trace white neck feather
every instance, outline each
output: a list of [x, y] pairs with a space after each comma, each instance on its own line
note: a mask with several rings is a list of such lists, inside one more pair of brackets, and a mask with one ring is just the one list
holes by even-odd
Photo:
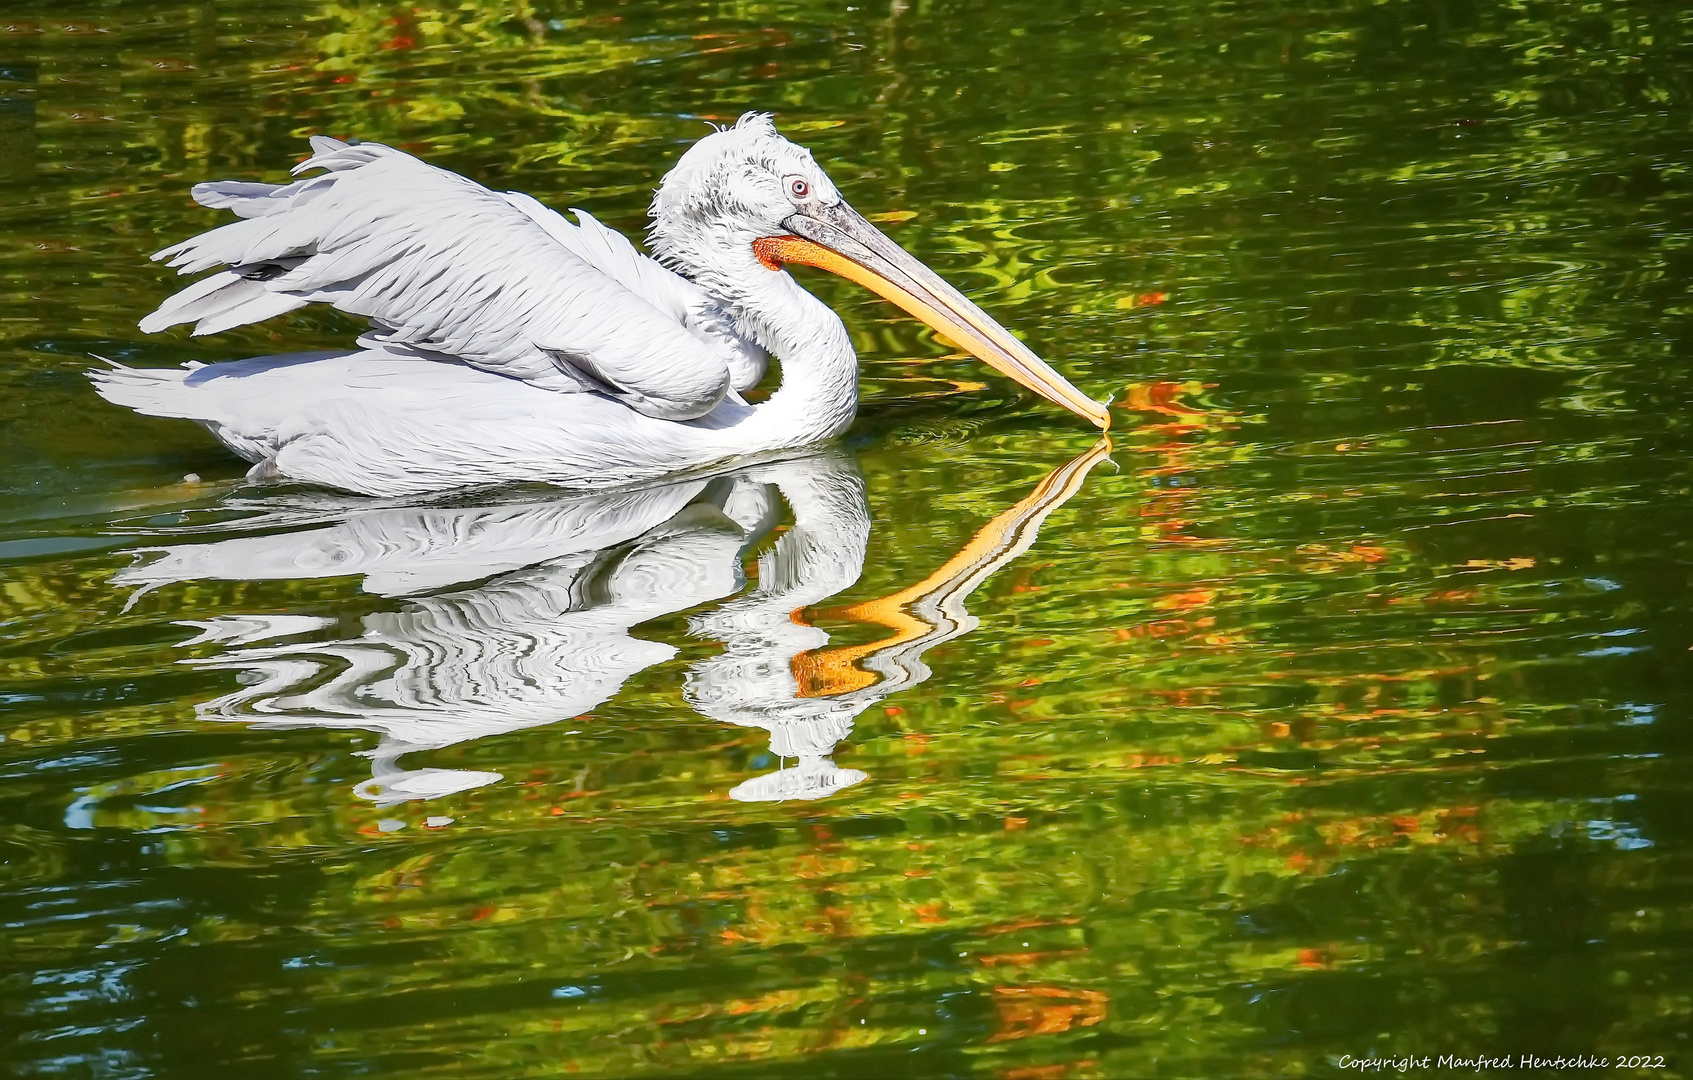
[[[664, 262], [690, 279], [731, 313], [738, 329], [781, 360], [781, 387], [765, 402], [753, 408], [750, 415], [725, 416], [725, 434], [732, 430], [733, 452], [744, 453], [803, 445], [837, 436], [851, 424], [857, 405], [857, 360], [848, 334], [840, 318], [783, 271], [769, 271], [754, 255], [749, 237], [705, 239], [697, 229], [681, 228], [661, 216], [655, 221], [652, 244]], [[719, 411], [734, 412], [726, 403]]]
[[781, 385], [767, 401], [758, 407], [758, 426], [771, 425], [771, 434], [785, 439], [781, 445], [798, 445], [834, 437], [850, 426], [856, 410], [858, 369], [855, 352], [843, 322], [833, 311], [797, 284], [786, 271], [771, 272], [758, 265], [749, 302], [735, 311], [739, 328], [781, 360]]

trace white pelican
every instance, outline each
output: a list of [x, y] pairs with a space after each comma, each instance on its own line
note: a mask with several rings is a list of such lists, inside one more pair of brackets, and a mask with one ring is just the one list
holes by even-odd
[[[782, 270], [787, 262], [818, 266], [864, 284], [1026, 387], [1107, 429], [1110, 416], [1002, 327], [849, 207], [808, 151], [779, 136], [769, 115], [751, 113], [693, 145], [663, 180], [651, 205], [653, 260], [581, 210], [574, 224], [526, 195], [496, 192], [385, 145], [312, 138], [313, 155], [293, 170], [326, 172], [285, 186], [229, 181], [195, 185], [194, 199], [244, 218], [158, 252], [183, 274], [228, 267], [177, 292], [139, 324], [146, 333], [193, 321], [196, 335], [215, 333], [321, 301], [373, 321], [357, 352], [265, 357], [172, 370], [118, 366], [90, 373], [103, 397], [147, 414], [196, 420], [254, 466], [251, 478], [285, 478], [373, 495], [404, 495], [524, 480], [578, 488], [610, 487], [831, 439], [850, 424], [856, 408], [857, 361], [842, 321]], [[739, 394], [759, 382], [771, 352], [782, 360], [782, 386], [762, 404], [748, 405]]]

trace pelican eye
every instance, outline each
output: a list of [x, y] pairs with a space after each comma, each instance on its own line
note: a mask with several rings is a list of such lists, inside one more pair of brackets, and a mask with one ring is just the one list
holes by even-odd
[[791, 196], [796, 199], [802, 199], [808, 196], [810, 192], [809, 184], [805, 179], [798, 177], [790, 177], [788, 183], [788, 188]]

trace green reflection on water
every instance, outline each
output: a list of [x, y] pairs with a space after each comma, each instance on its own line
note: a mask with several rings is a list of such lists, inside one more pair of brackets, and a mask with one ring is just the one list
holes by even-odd
[[[102, 4], [0, 16], [0, 329], [7, 353], [0, 409], [0, 703], [0, 996], [19, 1040], [4, 1059], [23, 1075], [148, 1076], [351, 1074], [1094, 1077], [1332, 1074], [1342, 1053], [1661, 1053], [1679, 1076], [1693, 1003], [1687, 949], [1688, 557], [1690, 12], [1675, 4], [1390, 3], [1308, 6], [605, 4], [572, 7]], [[819, 472], [862, 494], [863, 572], [770, 624], [811, 651], [752, 653], [803, 702], [850, 700], [857, 709], [830, 760], [864, 778], [817, 800], [742, 802], [728, 793], [780, 768], [771, 730], [738, 724], [702, 676], [737, 658], [722, 613], [785, 589], [777, 553], [805, 533], [791, 485], [765, 490], [777, 529], [754, 535], [719, 488], [574, 566], [557, 550], [433, 578], [428, 560], [406, 560], [389, 583], [333, 572], [183, 574], [135, 597], [131, 550], [265, 539], [284, 552], [369, 513], [363, 505], [239, 486], [240, 465], [193, 428], [110, 409], [81, 380], [90, 352], [151, 365], [343, 344], [353, 322], [317, 311], [201, 341], [133, 330], [174, 280], [144, 256], [217, 220], [185, 197], [202, 178], [280, 178], [309, 131], [382, 140], [633, 232], [661, 171], [702, 129], [762, 107], [814, 150], [851, 200], [1128, 420], [1111, 455], [968, 595], [968, 632], [928, 641], [897, 602], [968, 577], [968, 554], [1092, 438], [846, 283], [805, 279], [848, 319], [866, 369], [862, 419]], [[617, 609], [644, 564], [711, 568], [696, 598], [615, 630], [646, 660], [597, 703], [566, 703], [570, 619]], [[506, 730], [371, 758], [402, 699], [413, 722], [508, 723]], [[547, 515], [559, 502], [532, 491], [435, 506], [437, 518]], [[422, 801], [384, 798], [381, 770], [486, 781]], [[592, 585], [548, 608], [558, 581]]]

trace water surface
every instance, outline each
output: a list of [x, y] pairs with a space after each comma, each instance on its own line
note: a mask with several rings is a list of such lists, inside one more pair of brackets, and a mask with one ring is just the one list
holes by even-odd
[[[1051, 1078], [1340, 1074], [1344, 1055], [1661, 1054], [1650, 1075], [1682, 1076], [1693, 1013], [1693, 784], [1693, 509], [1689, 455], [1693, 10], [1648, 0], [1585, 6], [1442, 0], [1266, 5], [619, 3], [423, 6], [279, 1], [264, 6], [144, 2], [10, 8], [0, 19], [0, 736], [0, 999], [12, 1075], [74, 1077], [583, 1076]], [[356, 323], [319, 310], [203, 340], [133, 328], [174, 284], [146, 255], [218, 220], [185, 196], [200, 179], [284, 177], [312, 132], [378, 140], [634, 233], [666, 165], [705, 128], [750, 108], [772, 109], [857, 205], [1090, 392], [1120, 402], [1109, 445], [849, 284], [809, 272], [804, 280], [847, 318], [866, 373], [860, 421], [839, 445], [713, 477], [587, 500], [533, 488], [396, 503], [242, 482], [243, 466], [192, 425], [133, 416], [97, 400], [81, 374], [95, 354], [146, 366], [344, 345]]]

